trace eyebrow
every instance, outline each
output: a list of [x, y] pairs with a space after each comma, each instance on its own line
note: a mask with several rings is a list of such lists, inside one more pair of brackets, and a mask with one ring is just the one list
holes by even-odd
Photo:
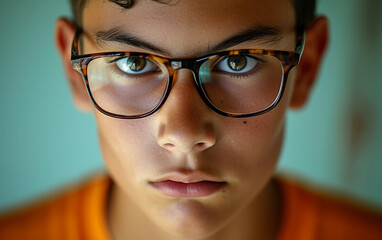
[[271, 45], [276, 43], [281, 40], [282, 35], [282, 31], [278, 28], [267, 26], [255, 26], [255, 27], [243, 31], [227, 39], [213, 47], [210, 51], [216, 52], [238, 45], [247, 42], [254, 42], [252, 41], [260, 42], [264, 44], [269, 44]]
[[[266, 44], [274, 44], [281, 40], [282, 35], [282, 31], [278, 28], [267, 26], [255, 26], [254, 28], [250, 28], [232, 36], [211, 48], [210, 45], [205, 53], [199, 55], [205, 55], [209, 53], [217, 52], [246, 42], [254, 42], [252, 41], [260, 42]], [[96, 41], [99, 46], [112, 42], [119, 43], [136, 47], [167, 56], [170, 56], [170, 54], [161, 48], [138, 37], [126, 32], [119, 28], [113, 28], [106, 31], [100, 31], [96, 33]]]
[[101, 46], [105, 44], [104, 43], [108, 42], [112, 42], [121, 43], [126, 45], [130, 45], [136, 47], [165, 55], [169, 53], [167, 53], [163, 50], [156, 46], [128, 33], [121, 30], [122, 29], [116, 28], [114, 28], [107, 31], [100, 31], [96, 33], [96, 40], [97, 44]]

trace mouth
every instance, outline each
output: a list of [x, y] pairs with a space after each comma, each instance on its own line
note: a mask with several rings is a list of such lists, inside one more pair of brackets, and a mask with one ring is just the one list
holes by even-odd
[[148, 183], [153, 187], [158, 190], [163, 194], [170, 197], [183, 198], [187, 198], [206, 197], [215, 193], [225, 187], [227, 184], [226, 182], [204, 181], [200, 181], [188, 183], [181, 182], [170, 180], [163, 180], [165, 181], [152, 182]]
[[149, 185], [163, 194], [170, 197], [181, 198], [189, 198], [206, 197], [211, 195], [221, 190], [228, 185], [227, 182], [223, 181], [219, 178], [201, 171], [195, 170], [197, 171], [188, 172], [174, 171], [167, 174], [158, 179], [149, 182]]

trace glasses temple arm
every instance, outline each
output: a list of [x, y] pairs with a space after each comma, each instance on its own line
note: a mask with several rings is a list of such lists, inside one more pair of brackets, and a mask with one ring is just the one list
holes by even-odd
[[306, 35], [305, 31], [301, 31], [301, 33], [299, 33], [297, 37], [297, 41], [296, 48], [294, 52], [299, 54], [299, 56], [298, 63], [299, 63], [303, 54], [305, 46]]
[[80, 71], [81, 68], [79, 58], [77, 61], [76, 56], [77, 58], [79, 54], [78, 45], [78, 40], [80, 33], [81, 35], [82, 29], [77, 27], [76, 30], [75, 34], [73, 38], [71, 52], [71, 60], [72, 66], [75, 70]]

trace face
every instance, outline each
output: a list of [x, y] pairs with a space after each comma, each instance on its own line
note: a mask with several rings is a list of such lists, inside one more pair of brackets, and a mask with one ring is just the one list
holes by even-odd
[[[295, 75], [293, 69], [289, 75], [285, 92], [281, 101], [275, 109], [261, 116], [241, 119], [225, 117], [216, 113], [207, 106], [197, 92], [191, 71], [186, 69], [177, 70], [172, 89], [168, 98], [162, 107], [154, 114], [144, 118], [132, 120], [115, 119], [94, 111], [98, 126], [100, 143], [106, 165], [117, 187], [143, 211], [147, 217], [159, 227], [170, 234], [179, 236], [198, 237], [208, 236], [220, 229], [255, 198], [272, 177], [282, 145], [285, 121], [285, 113], [292, 95]], [[151, 1], [139, 1], [130, 9], [124, 10], [114, 3], [94, 0], [88, 1], [83, 14], [83, 27], [87, 35], [84, 44], [85, 52], [130, 51], [145, 52], [173, 58], [196, 57], [208, 52], [214, 46], [244, 31], [261, 26], [272, 27], [281, 31], [277, 41], [243, 41], [221, 50], [246, 49], [265, 49], [293, 51], [295, 46], [295, 22], [293, 6], [289, 0], [211, 0], [175, 1], [169, 4], [162, 4]], [[97, 32], [110, 30], [116, 28], [161, 49], [160, 53], [137, 46], [113, 42], [107, 42], [100, 45], [95, 41]]]

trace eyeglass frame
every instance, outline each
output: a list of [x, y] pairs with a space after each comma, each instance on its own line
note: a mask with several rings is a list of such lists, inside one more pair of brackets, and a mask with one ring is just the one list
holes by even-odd
[[[211, 54], [196, 58], [167, 58], [152, 54], [136, 52], [103, 52], [79, 55], [78, 46], [78, 40], [83, 28], [77, 27], [72, 43], [71, 56], [71, 62], [73, 69], [80, 73], [84, 82], [88, 94], [95, 108], [102, 113], [108, 116], [121, 119], [136, 119], [145, 117], [153, 114], [164, 104], [168, 97], [174, 82], [173, 77], [176, 70], [183, 69], [189, 69], [193, 74], [195, 86], [199, 94], [205, 103], [215, 112], [223, 116], [237, 118], [244, 118], [258, 116], [267, 113], [276, 107], [280, 101], [284, 92], [290, 70], [299, 64], [305, 47], [305, 33], [302, 28], [297, 28], [296, 35], [296, 46], [294, 51], [255, 49], [233, 50], [220, 52]], [[221, 110], [216, 107], [204, 92], [199, 77], [199, 71], [202, 64], [208, 60], [219, 56], [234, 55], [240, 54], [254, 54], [271, 56], [275, 57], [281, 62], [284, 72], [283, 78], [281, 84], [277, 97], [272, 104], [262, 110], [250, 113], [228, 113]], [[101, 108], [95, 100], [91, 92], [87, 72], [88, 65], [92, 60], [103, 57], [114, 57], [121, 56], [125, 57], [132, 56], [149, 57], [149, 59], [154, 59], [165, 65], [169, 73], [167, 85], [163, 96], [156, 106], [151, 110], [143, 114], [133, 115], [129, 116], [111, 113]]]

